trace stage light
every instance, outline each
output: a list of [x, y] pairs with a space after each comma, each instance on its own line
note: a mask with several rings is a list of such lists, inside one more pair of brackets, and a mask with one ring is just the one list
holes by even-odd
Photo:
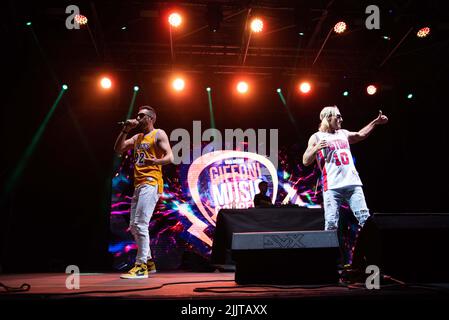
[[334, 31], [338, 34], [340, 34], [344, 32], [346, 30], [347, 26], [345, 22], [341, 21], [337, 23], [336, 23], [334, 27]]
[[128, 27], [125, 26], [121, 27], [121, 30], [126, 30], [127, 28]]
[[32, 24], [31, 20], [30, 22], [29, 20], [27, 23], [26, 21], [26, 26], [31, 26]]
[[237, 84], [237, 88], [236, 86], [238, 92], [242, 94], [244, 94], [248, 92], [249, 87], [247, 83], [248, 82], [242, 81], [241, 81]]
[[421, 38], [425, 38], [426, 37], [430, 34], [431, 29], [428, 27], [423, 27], [425, 28], [421, 28], [417, 33], [417, 37]]
[[[279, 88], [276, 90], [281, 101], [286, 108], [287, 108], [287, 112], [289, 112], [287, 103], [285, 97], [284, 97], [280, 88]], [[289, 115], [290, 117], [290, 114]]]
[[136, 92], [139, 91], [140, 87], [139, 89], [139, 86], [134, 86], [133, 90]]
[[348, 96], [349, 94], [349, 92], [348, 91], [344, 91], [343, 94], [343, 96]]
[[68, 88], [69, 87], [65, 84], [63, 84], [62, 87], [63, 90], [67, 90]]
[[408, 99], [412, 99], [413, 98], [413, 94], [411, 93], [410, 92], [407, 96]]
[[175, 12], [170, 14], [168, 20], [171, 26], [175, 27], [179, 27], [180, 26], [182, 22], [182, 18], [180, 14]]
[[76, 17], [74, 18], [75, 22], [79, 24], [79, 25], [83, 25], [87, 24], [88, 20], [86, 16], [79, 14], [74, 16]]
[[112, 82], [109, 77], [104, 77], [102, 78], [101, 78], [100, 82], [100, 86], [104, 89], [110, 89], [112, 86]]
[[181, 91], [184, 90], [185, 86], [185, 81], [181, 78], [176, 78], [172, 83], [173, 89], [177, 91]]
[[[206, 88], [208, 99], [209, 108], [210, 116], [210, 125], [212, 129], [215, 129], [215, 120], [213, 106], [213, 102], [211, 92], [210, 94], [211, 88], [209, 87]], [[214, 134], [214, 141], [216, 141], [217, 137], [216, 138]]]
[[374, 95], [377, 91], [377, 87], [374, 85], [371, 85], [367, 86], [366, 90], [369, 95]]
[[256, 19], [253, 19], [250, 26], [252, 31], [258, 33], [262, 31], [263, 29], [263, 21], [260, 19], [258, 18], [254, 18]]
[[383, 36], [383, 39], [386, 40], [390, 40], [392, 39], [388, 36]]
[[311, 90], [311, 84], [308, 82], [302, 82], [301, 84], [300, 82], [299, 88], [300, 92], [306, 94], [310, 92]]
[[299, 36], [304, 37], [307, 31], [312, 24], [313, 23], [312, 19], [313, 13], [310, 11], [312, 10], [310, 5], [305, 3], [305, 1], [295, 1], [293, 8], [292, 22], [295, 27], [295, 31], [298, 32]]

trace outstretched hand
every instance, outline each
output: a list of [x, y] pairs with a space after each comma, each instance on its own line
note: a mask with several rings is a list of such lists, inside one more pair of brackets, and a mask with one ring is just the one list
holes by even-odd
[[379, 114], [377, 118], [374, 120], [375, 124], [384, 124], [388, 122], [388, 120], [387, 116], [383, 115], [381, 110], [379, 110]]

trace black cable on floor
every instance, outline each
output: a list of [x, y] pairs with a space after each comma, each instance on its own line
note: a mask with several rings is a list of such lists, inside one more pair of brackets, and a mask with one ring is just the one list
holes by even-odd
[[80, 291], [65, 293], [41, 294], [49, 297], [68, 296], [74, 296], [88, 294], [105, 294], [122, 293], [135, 292], [155, 290], [160, 289], [166, 286], [174, 285], [187, 284], [209, 283], [212, 282], [234, 282], [234, 280], [229, 280], [213, 280], [195, 281], [177, 282], [165, 283], [161, 285], [153, 287], [137, 288], [132, 289], [116, 290], [102, 290], [86, 291], [78, 292]]
[[[223, 293], [253, 293], [276, 292], [285, 292], [289, 290], [306, 289], [334, 288], [340, 286], [337, 284], [327, 284], [325, 285], [309, 285], [295, 286], [287, 285], [289, 286], [271, 285], [243, 285], [232, 287], [216, 287], [200, 288], [196, 288], [192, 291], [196, 292], [200, 292]], [[262, 291], [240, 290], [246, 288], [272, 288], [278, 290], [266, 290]]]
[[32, 286], [26, 283], [24, 283], [19, 287], [11, 287], [4, 284], [0, 282], [0, 287], [6, 290], [4, 291], [7, 292], [25, 292], [30, 290], [31, 287]]

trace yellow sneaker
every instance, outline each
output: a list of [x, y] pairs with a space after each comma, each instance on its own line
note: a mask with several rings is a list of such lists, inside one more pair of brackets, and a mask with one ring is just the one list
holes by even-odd
[[154, 262], [153, 259], [149, 259], [147, 262], [147, 265], [148, 273], [156, 273], [157, 271], [156, 272], [156, 267]]
[[143, 264], [136, 263], [132, 269], [131, 269], [126, 273], [121, 275], [120, 278], [125, 279], [139, 279], [148, 278], [148, 268], [146, 264], [142, 263]]

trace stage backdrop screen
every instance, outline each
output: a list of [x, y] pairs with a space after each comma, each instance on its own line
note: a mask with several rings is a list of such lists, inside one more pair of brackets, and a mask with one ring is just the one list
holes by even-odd
[[[169, 165], [163, 167], [164, 179], [164, 191], [156, 207], [149, 226], [152, 254], [160, 269], [172, 270], [182, 268], [183, 257], [187, 254], [198, 256], [207, 261], [210, 257], [217, 214], [221, 208], [248, 208], [254, 206], [253, 198], [259, 192], [258, 183], [265, 180], [268, 184], [268, 195], [274, 205], [291, 204], [300, 206], [317, 207], [321, 201], [321, 191], [318, 168], [313, 167], [306, 170], [300, 163], [301, 155], [300, 150], [293, 152], [292, 147], [279, 150], [277, 168], [267, 157], [251, 152], [228, 150], [213, 151], [202, 155], [189, 164]], [[114, 269], [123, 270], [133, 264], [137, 249], [129, 229], [129, 221], [130, 207], [133, 190], [133, 163], [132, 150], [116, 161], [115, 171], [112, 183], [112, 201], [110, 223], [112, 237], [109, 250], [114, 256]]]

